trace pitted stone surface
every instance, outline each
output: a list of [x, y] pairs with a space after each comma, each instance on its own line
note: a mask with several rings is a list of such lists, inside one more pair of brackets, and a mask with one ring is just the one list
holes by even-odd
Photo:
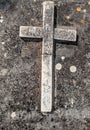
[[62, 26], [58, 28], [55, 28], [55, 34], [54, 38], [58, 40], [69, 41], [76, 41], [77, 37], [76, 39], [77, 35], [76, 28], [74, 27], [65, 27], [63, 26], [62, 28]]
[[19, 36], [22, 37], [35, 38], [42, 38], [43, 34], [42, 28], [40, 27], [35, 27], [25, 26], [21, 26], [20, 28], [20, 32]]

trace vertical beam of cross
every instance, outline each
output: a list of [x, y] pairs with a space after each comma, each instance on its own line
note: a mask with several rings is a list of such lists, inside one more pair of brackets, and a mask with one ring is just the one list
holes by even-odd
[[53, 57], [53, 36], [54, 32], [53, 34], [54, 29], [53, 31], [54, 21], [54, 3], [52, 2], [48, 2], [48, 5], [47, 2], [44, 2], [43, 5], [43, 31], [44, 31], [43, 35], [42, 56], [42, 67], [41, 82], [41, 87], [42, 85], [41, 90], [41, 111], [44, 112], [51, 112], [52, 108], [52, 85], [53, 87], [52, 80], [53, 80], [52, 77], [53, 73], [52, 75], [52, 69], [53, 65], [52, 67]]
[[52, 100], [53, 84], [53, 39], [68, 41], [76, 41], [76, 28], [74, 27], [68, 27], [62, 26], [59, 28], [55, 28], [54, 30], [54, 2], [50, 1], [47, 1], [43, 2], [43, 27], [38, 27], [26, 26], [22, 26], [20, 27], [20, 31], [19, 35], [20, 37], [35, 38], [43, 38], [42, 49], [42, 64], [41, 81], [41, 112], [51, 112], [52, 108]]

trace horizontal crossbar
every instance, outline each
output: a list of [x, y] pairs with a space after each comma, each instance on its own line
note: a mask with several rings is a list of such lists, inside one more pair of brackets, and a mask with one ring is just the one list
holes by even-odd
[[[58, 40], [69, 41], [76, 41], [77, 33], [76, 28], [74, 27], [68, 27], [62, 26], [58, 28], [55, 28], [54, 33], [54, 39]], [[34, 38], [43, 38], [45, 32], [42, 27], [38, 27], [26, 26], [21, 26], [20, 28], [20, 32], [19, 36], [21, 37]]]
[[19, 36], [21, 37], [34, 38], [42, 38], [43, 36], [43, 34], [42, 27], [38, 27], [26, 26], [20, 26], [20, 32]]
[[76, 41], [77, 36], [77, 32], [75, 27], [68, 27], [62, 26], [58, 28], [55, 28], [54, 37], [54, 39], [58, 40], [69, 41]]

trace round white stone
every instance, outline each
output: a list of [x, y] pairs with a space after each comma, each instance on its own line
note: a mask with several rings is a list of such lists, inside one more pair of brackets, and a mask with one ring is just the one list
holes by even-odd
[[16, 117], [16, 113], [14, 112], [13, 113], [12, 111], [11, 116], [13, 119]]
[[77, 70], [76, 66], [71, 66], [70, 68], [70, 72], [75, 73]]
[[59, 62], [57, 65], [56, 63], [56, 68], [57, 70], [61, 70], [62, 68], [62, 66]]

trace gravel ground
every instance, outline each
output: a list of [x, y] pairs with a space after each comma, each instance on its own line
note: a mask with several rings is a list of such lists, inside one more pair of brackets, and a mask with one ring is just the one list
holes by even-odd
[[55, 44], [54, 51], [55, 49], [54, 55], [55, 77], [55, 83], [53, 109], [52, 113], [44, 114], [40, 113], [40, 95], [41, 87], [40, 83], [41, 71], [41, 58], [42, 42], [40, 41], [37, 42], [30, 40], [21, 39], [19, 36], [19, 28], [21, 25], [30, 26], [28, 25], [35, 26], [42, 26], [42, 4], [43, 0], [0, 0], [0, 130], [90, 130], [90, 0], [53, 0], [55, 3], [55, 25], [58, 27], [62, 25], [71, 26], [76, 26], [78, 33], [78, 39], [76, 44], [70, 43], [64, 42], [66, 43], [55, 41], [54, 44]]

